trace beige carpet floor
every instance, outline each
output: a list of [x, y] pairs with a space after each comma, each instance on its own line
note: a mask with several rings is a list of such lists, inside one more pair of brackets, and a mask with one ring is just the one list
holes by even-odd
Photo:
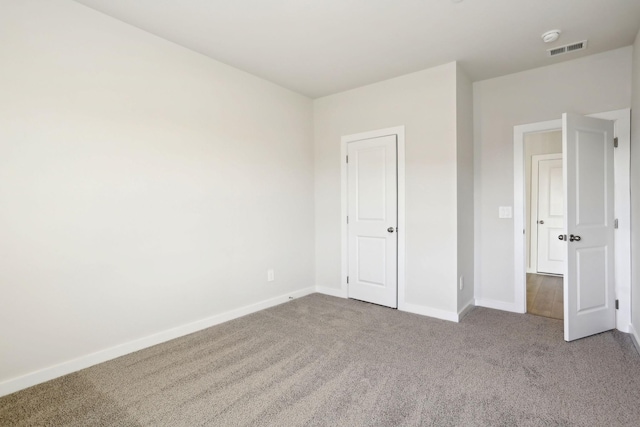
[[563, 342], [561, 320], [476, 308], [459, 324], [409, 314], [361, 302], [315, 294], [77, 372], [0, 399], [0, 426], [298, 426], [303, 425], [378, 426], [640, 426], [640, 358], [628, 335], [614, 331], [570, 343]]

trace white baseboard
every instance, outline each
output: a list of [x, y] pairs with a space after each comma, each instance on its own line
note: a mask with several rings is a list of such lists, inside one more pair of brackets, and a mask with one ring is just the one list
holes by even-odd
[[458, 313], [439, 309], [436, 309], [424, 306], [404, 303], [398, 307], [399, 310], [422, 315], [455, 322], [459, 321]]
[[501, 301], [486, 299], [475, 299], [475, 306], [490, 308], [505, 311], [518, 313], [522, 313], [521, 309], [514, 303], [510, 303]]
[[458, 322], [460, 321], [475, 308], [474, 302], [475, 301], [471, 300], [458, 312]]
[[633, 324], [629, 324], [629, 333], [631, 334], [632, 340], [638, 352], [639, 354], [640, 352], [640, 337], [637, 330], [634, 328]]
[[319, 293], [327, 295], [332, 296], [343, 298], [348, 298], [347, 291], [341, 288], [332, 288], [320, 286], [316, 286], [316, 292]]
[[268, 308], [287, 302], [292, 298], [299, 298], [313, 293], [317, 290], [313, 286], [282, 295], [194, 322], [164, 331], [80, 357], [18, 377], [10, 379], [0, 383], [0, 396], [8, 395], [15, 392], [100, 363], [149, 347], [186, 335]]

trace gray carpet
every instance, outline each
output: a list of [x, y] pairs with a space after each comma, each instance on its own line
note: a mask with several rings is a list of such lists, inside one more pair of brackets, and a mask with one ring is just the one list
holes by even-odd
[[143, 426], [337, 425], [348, 426], [396, 425], [589, 426], [640, 425], [640, 358], [628, 335], [613, 331], [568, 344], [562, 340], [562, 321], [477, 308], [459, 324], [409, 314], [361, 302], [315, 294], [42, 384], [0, 399], [0, 425]]

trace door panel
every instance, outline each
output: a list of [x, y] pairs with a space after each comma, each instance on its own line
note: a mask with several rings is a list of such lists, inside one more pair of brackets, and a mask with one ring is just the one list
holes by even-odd
[[375, 138], [352, 142], [347, 145], [348, 161], [347, 169], [348, 177], [348, 228], [349, 274], [348, 297], [395, 308], [397, 308], [397, 172], [396, 135]]
[[568, 114], [563, 114], [563, 137], [565, 180], [565, 194], [571, 195], [567, 200], [565, 208], [566, 226], [565, 234], [570, 238], [564, 242], [567, 260], [565, 274], [564, 302], [565, 306], [564, 327], [565, 340], [569, 341], [609, 330], [615, 328], [614, 255], [613, 122]]
[[563, 177], [562, 154], [540, 156], [538, 163], [538, 209], [537, 216], [538, 220], [537, 229], [538, 233], [537, 256], [537, 272], [555, 274], [561, 275], [564, 271], [565, 251], [564, 245], [556, 237], [564, 231], [564, 194]]

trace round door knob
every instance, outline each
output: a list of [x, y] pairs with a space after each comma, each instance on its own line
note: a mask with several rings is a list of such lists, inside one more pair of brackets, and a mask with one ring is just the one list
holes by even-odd
[[538, 220], [538, 224], [544, 224], [544, 220], [540, 220], [539, 222]]
[[564, 236], [561, 234], [562, 235], [558, 235], [558, 239], [560, 240], [564, 240]]
[[581, 237], [577, 235], [576, 236], [572, 235], [570, 235], [570, 240], [571, 242], [576, 241], [580, 241], [581, 239]]
[[393, 233], [394, 231], [394, 227], [390, 227], [386, 230], [390, 233]]

